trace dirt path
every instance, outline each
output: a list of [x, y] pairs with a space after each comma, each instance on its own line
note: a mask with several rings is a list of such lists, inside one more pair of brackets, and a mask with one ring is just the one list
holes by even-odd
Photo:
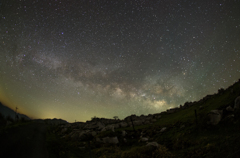
[[24, 125], [22, 126], [9, 129], [7, 131], [0, 134], [0, 157], [8, 158], [47, 158], [49, 157], [48, 152], [46, 146], [46, 131], [47, 125], [40, 123], [30, 123], [32, 124]]

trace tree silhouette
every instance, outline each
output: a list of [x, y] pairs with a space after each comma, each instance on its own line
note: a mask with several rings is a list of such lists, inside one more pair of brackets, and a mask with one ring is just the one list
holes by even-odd
[[116, 120], [119, 119], [118, 116], [116, 116], [112, 117]]

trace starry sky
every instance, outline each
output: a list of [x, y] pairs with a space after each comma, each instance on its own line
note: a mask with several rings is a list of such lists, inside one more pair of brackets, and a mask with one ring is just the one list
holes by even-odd
[[167, 109], [179, 106], [187, 101], [196, 101], [209, 94], [216, 93], [219, 88], [227, 88], [240, 78], [240, 0], [227, 1], [223, 0], [197, 0], [193, 1], [185, 0], [0, 0], [0, 101], [14, 110], [17, 105], [19, 111], [33, 118], [61, 118], [70, 122], [90, 120], [94, 116], [98, 117], [111, 118], [116, 115], [121, 119], [132, 114], [139, 115], [143, 114], [158, 113]]

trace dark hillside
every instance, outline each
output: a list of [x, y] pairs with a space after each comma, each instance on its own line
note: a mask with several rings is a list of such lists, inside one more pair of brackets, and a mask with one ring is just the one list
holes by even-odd
[[[16, 115], [15, 111], [11, 109], [4, 105], [0, 102], [0, 112], [5, 118], [8, 117], [12, 118], [14, 120], [15, 119], [15, 115]], [[31, 120], [29, 117], [23, 114], [19, 114], [18, 112], [18, 116], [20, 120], [22, 118], [26, 120]]]

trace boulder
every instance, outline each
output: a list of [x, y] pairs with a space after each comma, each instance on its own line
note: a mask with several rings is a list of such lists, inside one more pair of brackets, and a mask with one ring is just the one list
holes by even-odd
[[84, 127], [84, 129], [93, 129], [91, 130], [96, 129], [100, 130], [105, 127], [105, 125], [103, 123], [99, 122], [88, 122]]
[[216, 125], [221, 121], [222, 115], [222, 110], [211, 110], [208, 114], [209, 121], [207, 123], [211, 125]]
[[80, 133], [79, 134], [78, 138], [81, 140], [88, 140], [93, 138], [92, 131], [91, 133], [88, 129], [87, 131], [83, 131]]
[[102, 138], [103, 141], [101, 142], [105, 143], [114, 144], [118, 144], [119, 142], [117, 137], [106, 137]]
[[158, 148], [159, 146], [160, 145], [156, 142], [148, 142], [146, 146], [152, 146]]
[[240, 96], [239, 96], [235, 99], [234, 110], [235, 110], [239, 111], [240, 109]]
[[80, 134], [78, 136], [79, 138], [83, 138], [84, 136], [87, 132], [88, 131], [83, 131], [77, 134]]
[[142, 137], [141, 136], [140, 141], [145, 142], [147, 142], [149, 139], [146, 137]]
[[107, 131], [110, 130], [114, 132], [115, 132], [114, 127], [114, 125], [107, 125], [105, 128]]
[[163, 127], [160, 131], [160, 132], [164, 132], [167, 128], [168, 127]]
[[124, 128], [124, 127], [128, 127], [128, 124], [125, 122], [120, 122], [120, 126]]
[[97, 125], [99, 129], [101, 129], [105, 127], [105, 125], [103, 123], [99, 122], [97, 122]]
[[226, 107], [226, 111], [233, 112], [234, 110], [231, 106], [227, 106], [229, 107]]
[[67, 128], [66, 127], [62, 129], [61, 132], [63, 135], [67, 130]]
[[156, 122], [157, 120], [156, 119], [152, 119], [151, 122]]
[[104, 127], [101, 131], [102, 132], [106, 131], [108, 130]]
[[133, 124], [136, 126], [142, 125], [143, 124], [142, 121], [138, 120], [139, 121], [133, 121]]
[[118, 124], [113, 124], [114, 128], [116, 129], [120, 127], [120, 125]]
[[149, 115], [151, 116], [147, 116], [145, 119], [145, 121], [149, 121], [154, 118], [152, 117], [154, 116]]
[[73, 139], [75, 139], [79, 137], [79, 132], [78, 131], [74, 131], [70, 133], [69, 136]]
[[96, 125], [95, 122], [89, 122], [91, 123], [87, 122], [83, 129], [93, 129], [98, 127]]
[[127, 132], [123, 130], [122, 132], [122, 136], [125, 137], [127, 134]]

